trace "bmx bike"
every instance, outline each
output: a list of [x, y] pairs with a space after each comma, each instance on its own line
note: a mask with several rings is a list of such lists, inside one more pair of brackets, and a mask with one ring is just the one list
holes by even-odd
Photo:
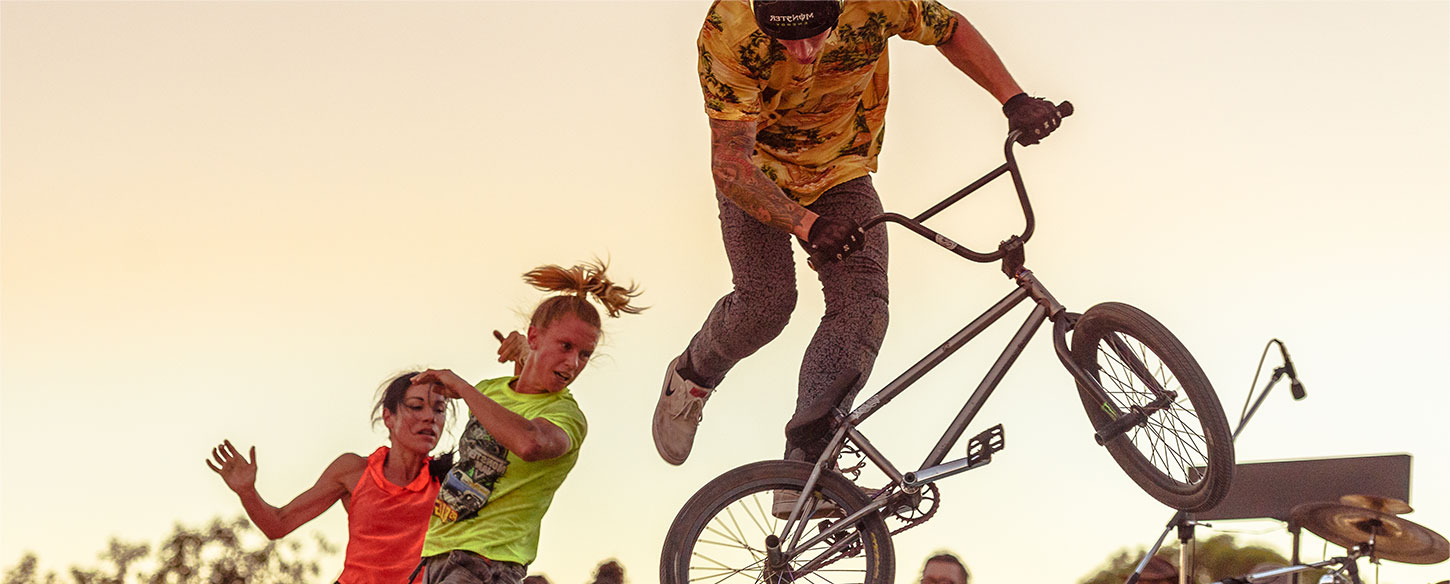
[[[1166, 505], [1188, 511], [1209, 509], [1227, 494], [1234, 466], [1233, 444], [1222, 408], [1211, 384], [1193, 357], [1165, 327], [1143, 311], [1122, 303], [1100, 303], [1079, 314], [1068, 311], [1024, 265], [1023, 244], [1033, 235], [1035, 220], [1013, 150], [1019, 134], [1013, 131], [1005, 141], [1005, 163], [913, 218], [888, 212], [864, 222], [863, 229], [888, 221], [902, 226], [961, 257], [979, 263], [1002, 262], [1003, 272], [1017, 284], [1014, 290], [850, 412], [833, 412], [834, 431], [822, 456], [813, 463], [771, 459], [734, 468], [709, 482], [687, 501], [670, 526], [662, 551], [660, 573], [662, 584], [746, 582], [854, 582], [890, 584], [894, 576], [893, 535], [931, 518], [940, 499], [936, 481], [985, 465], [1006, 443], [1001, 424], [970, 438], [965, 458], [944, 460], [1042, 323], [1052, 320], [1055, 353], [1073, 378], [1096, 439], [1143, 490]], [[1036, 305], [917, 470], [903, 472], [860, 431], [861, 423], [1019, 304], [1030, 299]], [[1026, 223], [1022, 234], [1010, 237], [991, 253], [972, 251], [924, 225], [924, 221], [1006, 173], [1011, 176]], [[866, 490], [845, 476], [858, 476], [868, 461], [890, 480], [882, 487]], [[796, 494], [790, 514], [771, 510], [776, 491]], [[1071, 103], [1058, 106], [1064, 116], [1072, 114]], [[902, 526], [889, 530], [887, 520]]]

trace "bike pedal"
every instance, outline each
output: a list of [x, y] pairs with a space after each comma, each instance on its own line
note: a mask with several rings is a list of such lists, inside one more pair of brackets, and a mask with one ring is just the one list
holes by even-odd
[[1001, 451], [1005, 446], [1005, 431], [1003, 426], [998, 424], [978, 434], [970, 439], [967, 448], [969, 466], [976, 466], [989, 463], [993, 453]]

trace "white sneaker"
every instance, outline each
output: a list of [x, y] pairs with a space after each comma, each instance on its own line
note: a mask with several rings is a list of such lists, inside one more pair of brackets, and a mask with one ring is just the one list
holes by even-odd
[[677, 371], [682, 355], [671, 361], [667, 370], [661, 394], [657, 402], [652, 424], [653, 439], [658, 453], [668, 464], [681, 465], [690, 454], [697, 429], [703, 415], [703, 407], [715, 389], [702, 387], [682, 377]]

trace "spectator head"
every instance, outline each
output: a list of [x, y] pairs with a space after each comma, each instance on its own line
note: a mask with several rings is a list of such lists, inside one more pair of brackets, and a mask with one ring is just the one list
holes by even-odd
[[968, 584], [970, 580], [970, 573], [958, 557], [949, 553], [939, 553], [928, 558], [923, 566], [920, 582], [924, 584]]
[[592, 584], [622, 584], [624, 581], [624, 571], [622, 567], [616, 560], [610, 559], [600, 564], [596, 569], [595, 575]]
[[1159, 556], [1155, 556], [1148, 561], [1143, 570], [1139, 582], [1142, 584], [1177, 584], [1179, 578], [1178, 569], [1165, 559]]

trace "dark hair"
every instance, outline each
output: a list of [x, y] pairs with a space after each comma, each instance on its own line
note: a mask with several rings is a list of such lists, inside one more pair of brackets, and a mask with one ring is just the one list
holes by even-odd
[[428, 472], [433, 481], [441, 483], [445, 480], [447, 475], [452, 468], [457, 450], [453, 450], [441, 455], [430, 461], [428, 465]]
[[1176, 580], [1179, 576], [1177, 568], [1170, 562], [1162, 556], [1155, 555], [1146, 563], [1140, 577], [1145, 580]]
[[621, 565], [615, 559], [610, 559], [597, 566], [594, 578], [591, 584], [621, 584], [624, 580], [624, 571]]
[[409, 371], [396, 376], [379, 389], [379, 396], [373, 410], [372, 421], [375, 426], [381, 420], [384, 411], [395, 414], [403, 401], [414, 377], [421, 372], [415, 371]]
[[[383, 418], [384, 411], [397, 415], [399, 407], [403, 402], [414, 378], [422, 372], [416, 371], [409, 371], [397, 375], [378, 389], [378, 397], [372, 412], [372, 423], [375, 427]], [[446, 429], [449, 420], [453, 418], [456, 404], [450, 399], [447, 403], [444, 425]]]
[[958, 568], [963, 578], [964, 583], [970, 582], [971, 576], [969, 571], [959, 558], [954, 554], [942, 552], [930, 557], [923, 563], [923, 574], [924, 574], [926, 566], [935, 561], [947, 563]]
[[616, 317], [621, 313], [634, 314], [642, 312], [645, 308], [630, 306], [630, 300], [639, 294], [638, 287], [632, 284], [627, 287], [617, 285], [610, 281], [605, 274], [607, 266], [597, 260], [568, 268], [552, 265], [541, 266], [524, 274], [525, 281], [538, 289], [563, 293], [544, 300], [535, 310], [530, 319], [530, 326], [544, 328], [565, 315], [571, 315], [596, 328], [601, 328], [601, 319], [598, 312], [587, 299], [592, 295], [604, 307], [609, 316]]
[[[374, 425], [381, 420], [383, 411], [395, 414], [403, 401], [414, 377], [422, 372], [410, 371], [397, 375], [379, 389], [379, 397], [374, 407], [372, 421]], [[428, 465], [428, 471], [434, 481], [441, 482], [453, 465], [454, 452], [450, 451], [431, 460]], [[453, 416], [454, 403], [450, 400], [448, 404], [445, 421]]]

